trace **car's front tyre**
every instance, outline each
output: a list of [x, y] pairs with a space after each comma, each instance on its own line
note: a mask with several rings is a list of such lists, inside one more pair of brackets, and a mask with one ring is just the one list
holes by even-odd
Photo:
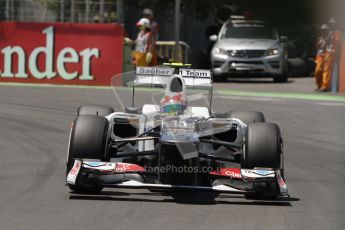
[[[101, 116], [91, 115], [79, 115], [72, 124], [68, 151], [66, 177], [73, 166], [76, 159], [86, 159], [105, 160], [106, 147], [108, 136], [108, 128], [109, 124], [107, 119]], [[80, 193], [95, 193], [100, 192], [103, 188], [102, 186], [95, 184], [91, 184], [86, 181], [87, 174], [81, 173], [77, 178], [75, 185], [68, 184], [69, 188], [75, 192]]]
[[[274, 170], [283, 170], [282, 151], [282, 140], [280, 130], [277, 124], [270, 123], [256, 122], [248, 124], [246, 133], [245, 138], [241, 168], [247, 169], [264, 168], [270, 168]], [[265, 184], [266, 188], [266, 192], [260, 192], [246, 196], [248, 198], [262, 197], [268, 196], [272, 198], [280, 194], [279, 187], [277, 182], [268, 182]]]
[[114, 109], [111, 107], [107, 106], [89, 105], [82, 105], [84, 106], [79, 106], [77, 112], [77, 116], [82, 115], [93, 115], [102, 116], [104, 117], [112, 113], [114, 113]]

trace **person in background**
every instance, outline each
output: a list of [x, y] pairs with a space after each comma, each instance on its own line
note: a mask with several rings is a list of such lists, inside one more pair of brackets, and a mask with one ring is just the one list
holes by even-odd
[[323, 79], [324, 65], [325, 53], [327, 42], [327, 38], [329, 34], [329, 27], [327, 24], [323, 24], [320, 29], [320, 35], [317, 39], [316, 46], [317, 53], [315, 59], [316, 65], [314, 74], [315, 80], [317, 87], [314, 91], [320, 91], [322, 86]]
[[332, 74], [334, 67], [336, 61], [339, 56], [340, 50], [341, 33], [336, 27], [336, 19], [332, 17], [329, 21], [330, 32], [327, 38], [327, 43], [325, 52], [324, 63], [322, 82], [322, 84], [320, 90], [322, 92], [326, 92], [330, 91], [331, 87]]
[[96, 24], [100, 23], [100, 17], [97, 15], [96, 14], [93, 18], [93, 23], [98, 23]]
[[155, 43], [155, 39], [152, 32], [150, 30], [150, 21], [146, 18], [141, 18], [136, 24], [139, 29], [139, 32], [135, 41], [130, 40], [129, 38], [125, 38], [125, 42], [131, 44], [135, 44], [135, 47], [133, 53], [132, 52], [133, 64], [135, 66], [153, 66], [157, 65], [156, 52]]
[[116, 12], [112, 12], [109, 14], [108, 21], [110, 23], [118, 23], [118, 16]]
[[154, 36], [156, 41], [158, 41], [159, 35], [159, 29], [160, 29], [159, 25], [154, 19], [154, 14], [152, 10], [148, 8], [146, 8], [143, 10], [143, 14], [144, 18], [147, 18], [150, 22], [150, 29]]

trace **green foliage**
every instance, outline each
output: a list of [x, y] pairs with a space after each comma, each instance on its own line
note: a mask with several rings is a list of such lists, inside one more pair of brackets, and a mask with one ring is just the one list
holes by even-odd
[[38, 0], [42, 3], [50, 10], [54, 11], [58, 11], [60, 6], [60, 1], [58, 0]]

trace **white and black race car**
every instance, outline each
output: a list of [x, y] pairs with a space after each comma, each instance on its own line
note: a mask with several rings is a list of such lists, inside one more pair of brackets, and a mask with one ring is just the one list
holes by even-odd
[[[119, 83], [127, 90], [131, 90], [131, 98], [132, 107], [123, 107], [124, 112], [114, 112], [114, 108], [101, 106], [80, 106], [72, 125], [68, 149], [66, 179], [68, 187], [76, 193], [98, 193], [105, 187], [124, 188], [144, 188], [158, 190], [201, 190], [217, 192], [238, 193], [248, 196], [261, 196], [274, 197], [287, 195], [287, 187], [284, 179], [283, 150], [282, 136], [278, 125], [266, 122], [263, 113], [254, 111], [232, 111], [222, 114], [211, 113], [212, 95], [212, 71], [193, 69], [184, 65], [172, 65], [162, 67], [137, 67], [135, 72], [112, 78], [117, 85], [114, 90], [118, 97], [120, 90]], [[139, 86], [146, 86], [142, 93], [147, 93], [147, 89], [159, 90], [163, 88], [161, 101], [134, 108], [134, 96], [140, 94]], [[195, 89], [202, 88], [208, 90], [208, 106], [193, 106], [191, 101], [200, 93], [188, 94], [189, 87]], [[126, 97], [118, 100], [129, 100]]]

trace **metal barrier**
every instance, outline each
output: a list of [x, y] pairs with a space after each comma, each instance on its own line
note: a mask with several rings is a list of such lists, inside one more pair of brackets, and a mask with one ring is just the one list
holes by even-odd
[[48, 22], [58, 22], [56, 21], [65, 22], [98, 23], [113, 23], [117, 21], [123, 22], [123, 0], [0, 0], [0, 21]]
[[189, 51], [190, 47], [186, 42], [180, 41], [179, 42], [178, 51], [176, 55], [175, 52], [176, 42], [174, 41], [158, 41], [156, 42], [158, 59], [159, 64], [161, 64], [165, 62], [176, 62], [189, 63]]

